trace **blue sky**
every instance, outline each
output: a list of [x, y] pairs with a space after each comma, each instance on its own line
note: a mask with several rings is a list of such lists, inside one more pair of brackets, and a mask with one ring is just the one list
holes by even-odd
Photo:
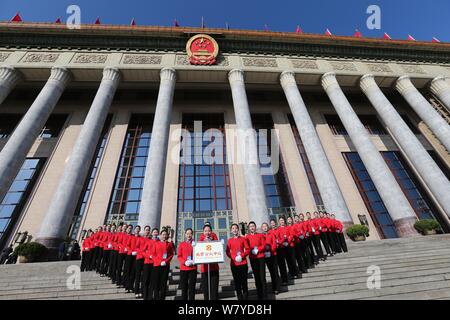
[[[450, 0], [444, 0], [289, 0], [226, 0], [222, 1], [210, 0], [82, 0], [0, 0], [0, 21], [9, 20], [19, 10], [24, 21], [43, 22], [52, 22], [60, 15], [64, 22], [67, 18], [66, 9], [69, 4], [80, 5], [82, 23], [91, 23], [99, 16], [103, 24], [129, 24], [133, 16], [139, 25], [155, 25], [170, 26], [176, 18], [182, 26], [199, 26], [204, 15], [207, 27], [224, 27], [227, 22], [231, 28], [262, 30], [266, 23], [271, 31], [294, 31], [297, 25], [301, 26], [304, 32], [322, 34], [327, 27], [335, 35], [353, 35], [355, 29], [359, 29], [366, 37], [381, 37], [385, 31], [395, 39], [405, 39], [409, 33], [418, 40], [429, 41], [434, 36], [445, 42], [450, 42]], [[367, 30], [366, 23], [368, 16], [366, 10], [369, 5], [379, 5], [381, 10], [381, 30]]]

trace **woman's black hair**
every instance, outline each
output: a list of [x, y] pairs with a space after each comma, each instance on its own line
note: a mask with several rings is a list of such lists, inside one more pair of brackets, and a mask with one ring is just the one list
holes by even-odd
[[193, 229], [191, 228], [187, 228], [186, 230], [185, 228], [185, 234], [187, 231], [191, 231], [193, 234]]
[[158, 228], [154, 228], [150, 231], [153, 233], [153, 231], [156, 231], [154, 230], [158, 231], [159, 234], [159, 229]]
[[211, 230], [212, 232], [212, 228], [210, 224], [208, 223], [206, 223], [205, 225], [204, 223], [203, 230], [205, 230], [205, 228], [209, 227]]
[[162, 228], [160, 232], [160, 234], [164, 232], [168, 233], [168, 230], [166, 228]]
[[248, 227], [251, 223], [252, 224], [256, 226], [256, 223], [254, 221], [250, 221], [247, 225]]
[[237, 223], [233, 223], [232, 225], [231, 223], [230, 230], [231, 230], [233, 226], [235, 226], [239, 229], [240, 228], [238, 224]]
[[279, 217], [278, 220], [283, 219], [286, 223], [286, 217], [283, 215]]
[[148, 225], [147, 224], [144, 228], [144, 231], [147, 227], [150, 231], [151, 229], [152, 228]]

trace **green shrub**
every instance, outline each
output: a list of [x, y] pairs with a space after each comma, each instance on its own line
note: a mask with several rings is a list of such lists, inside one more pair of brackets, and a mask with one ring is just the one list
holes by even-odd
[[358, 236], [369, 236], [369, 229], [367, 226], [358, 224], [355, 224], [347, 228], [347, 235], [352, 239]]
[[424, 220], [419, 220], [416, 222], [415, 222], [414, 226], [417, 231], [421, 233], [425, 233], [427, 231], [438, 230], [440, 227], [439, 223], [436, 220], [432, 219], [422, 219]]
[[15, 248], [14, 253], [18, 256], [23, 256], [27, 258], [29, 262], [37, 261], [42, 258], [46, 256], [47, 252], [47, 248], [43, 245], [39, 243], [35, 242], [31, 242], [27, 243], [21, 244]]

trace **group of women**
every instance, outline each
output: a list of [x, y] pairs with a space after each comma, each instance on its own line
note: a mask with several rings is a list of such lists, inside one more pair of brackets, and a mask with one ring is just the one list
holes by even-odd
[[[279, 293], [281, 287], [286, 287], [291, 279], [297, 279], [327, 257], [343, 251], [347, 252], [342, 223], [332, 214], [315, 211], [313, 215], [309, 213], [280, 218], [258, 226], [253, 222], [247, 223], [247, 232], [241, 232], [239, 225], [232, 224], [225, 252], [229, 259], [237, 298], [241, 300], [249, 299], [248, 281], [250, 264], [256, 288], [256, 296], [258, 300], [263, 300]], [[134, 292], [137, 298], [148, 300], [156, 300], [165, 299], [171, 262], [176, 252], [180, 271], [179, 282], [182, 300], [194, 300], [195, 296], [198, 267], [193, 260], [193, 230], [189, 228], [184, 231], [185, 240], [179, 243], [176, 251], [166, 229], [160, 230], [146, 226], [142, 235], [140, 227], [124, 224], [117, 227], [113, 225], [100, 226], [95, 232], [89, 230], [82, 246], [81, 272], [94, 270], [103, 276], [108, 276], [113, 283], [124, 288], [128, 292]], [[219, 263], [200, 264], [201, 286], [205, 300], [217, 300], [219, 296]], [[213, 231], [210, 224], [205, 224], [198, 241], [217, 241], [218, 237]], [[271, 295], [266, 286], [266, 267], [268, 268], [271, 280]]]

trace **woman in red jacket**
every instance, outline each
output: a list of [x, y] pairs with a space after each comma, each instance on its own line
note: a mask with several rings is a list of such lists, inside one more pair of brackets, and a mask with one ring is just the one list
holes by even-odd
[[[204, 298], [204, 300], [218, 300], [219, 272], [219, 266], [216, 262], [211, 264], [201, 264], [200, 271], [201, 269], [202, 283], [202, 287]], [[218, 239], [216, 235], [212, 231], [211, 224], [205, 224], [203, 228], [203, 234], [199, 237], [199, 242], [217, 241]], [[209, 282], [208, 284], [208, 269], [209, 271]], [[211, 297], [209, 294], [209, 289], [211, 293]]]
[[162, 229], [160, 233], [160, 241], [157, 241], [154, 245], [152, 256], [154, 263], [154, 268], [152, 274], [151, 285], [153, 289], [153, 300], [164, 300], [166, 295], [167, 284], [170, 267], [170, 263], [174, 255], [174, 249], [173, 242], [167, 241], [168, 236], [168, 232], [166, 229]]
[[134, 268], [134, 289], [135, 297], [138, 299], [143, 297], [143, 290], [141, 286], [143, 274], [143, 270], [145, 255], [144, 249], [145, 249], [146, 240], [150, 233], [150, 227], [145, 225], [144, 230], [144, 235], [136, 234], [136, 238], [134, 250], [136, 253], [136, 258]]
[[252, 269], [255, 281], [257, 292], [257, 296], [258, 300], [263, 300], [267, 299], [265, 269], [265, 254], [266, 240], [264, 234], [258, 233], [256, 231], [256, 225], [254, 221], [250, 221], [248, 224], [248, 234], [245, 236], [251, 251], [249, 256]]
[[193, 261], [193, 230], [189, 228], [185, 230], [185, 241], [180, 243], [178, 247], [178, 258], [180, 266], [180, 283], [182, 294], [181, 296], [182, 300], [195, 300], [195, 288], [197, 276], [197, 267]]
[[261, 227], [262, 231], [265, 236], [266, 244], [264, 254], [265, 263], [269, 271], [271, 279], [272, 289], [273, 294], [277, 295], [280, 289], [280, 285], [277, 258], [276, 251], [277, 247], [277, 243], [276, 236], [274, 231], [270, 229], [269, 225], [267, 223], [263, 223]]
[[294, 279], [296, 275], [294, 265], [295, 263], [292, 256], [289, 253], [289, 247], [291, 242], [293, 242], [293, 239], [286, 225], [286, 219], [282, 215], [279, 219], [279, 226], [277, 229], [277, 235], [278, 243], [277, 254], [277, 258], [280, 270], [282, 282], [282, 285], [286, 286], [288, 283], [288, 277], [286, 267], [286, 264], [288, 268], [290, 276]]
[[87, 233], [87, 237], [83, 240], [82, 247], [82, 255], [80, 271], [82, 272], [86, 270], [86, 271], [90, 271], [90, 267], [89, 269], [91, 256], [92, 240], [91, 242], [92, 231], [90, 228]]
[[332, 219], [335, 232], [337, 239], [339, 242], [339, 244], [343, 252], [348, 252], [347, 246], [346, 244], [345, 237], [343, 233], [343, 225], [341, 221], [335, 218], [335, 214], [331, 214], [331, 219]]
[[227, 243], [226, 252], [227, 256], [231, 259], [230, 264], [236, 292], [238, 300], [248, 300], [248, 285], [247, 278], [248, 274], [247, 257], [250, 253], [250, 248], [249, 248], [247, 239], [239, 234], [239, 226], [236, 224], [232, 224], [231, 228], [231, 232], [232, 236]]
[[[153, 228], [150, 235], [145, 238], [145, 243], [143, 251], [144, 251], [144, 264], [143, 269], [142, 282], [141, 286], [144, 300], [150, 300], [151, 298], [152, 291], [149, 291], [152, 289], [151, 284], [151, 277], [154, 263], [152, 258], [152, 254], [154, 245], [158, 240], [159, 231], [157, 228]], [[151, 229], [148, 225], [146, 228]], [[144, 235], [145, 236], [146, 232]]]

